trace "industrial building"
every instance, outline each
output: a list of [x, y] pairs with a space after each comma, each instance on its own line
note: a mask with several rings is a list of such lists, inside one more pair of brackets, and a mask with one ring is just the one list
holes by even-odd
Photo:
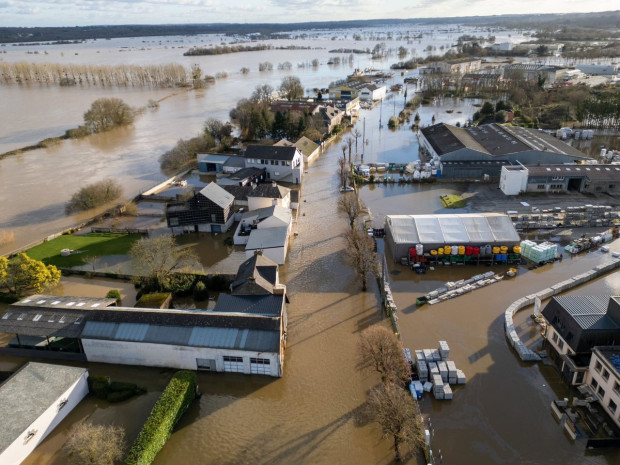
[[88, 392], [88, 370], [83, 368], [32, 362], [28, 362], [4, 382], [0, 386], [0, 462], [4, 465], [19, 465], [60, 423], [80, 402]]
[[[242, 264], [236, 280], [238, 291], [231, 295], [221, 294], [213, 311], [199, 310], [154, 309], [115, 307], [115, 300], [62, 296], [36, 295], [11, 305], [0, 320], [0, 333], [16, 334], [12, 350], [23, 349], [30, 355], [35, 350], [43, 355], [48, 350], [61, 354], [81, 355], [85, 361], [93, 362], [225, 372], [256, 373], [278, 377], [282, 376], [287, 319], [286, 314], [286, 287], [277, 283], [277, 272], [265, 271], [272, 262], [265, 260], [258, 262]], [[252, 278], [255, 274], [246, 271], [253, 264], [261, 268], [257, 272], [272, 284], [270, 291], [260, 295], [245, 295], [240, 284], [246, 274]], [[62, 352], [57, 348], [62, 343]]]
[[421, 129], [419, 133], [420, 149], [420, 157], [439, 160], [441, 178], [469, 179], [500, 178], [502, 167], [516, 165], [548, 165], [573, 164], [590, 159], [578, 150], [547, 134], [533, 129], [495, 124], [491, 124], [468, 128], [461, 128], [441, 123]]
[[403, 257], [407, 257], [411, 248], [422, 245], [425, 253], [446, 245], [468, 246], [477, 247], [488, 245], [499, 247], [503, 246], [512, 247], [519, 244], [520, 238], [508, 216], [502, 214], [487, 213], [483, 214], [455, 214], [433, 215], [390, 215], [386, 217], [385, 236], [394, 260], [398, 261]]
[[553, 165], [527, 166], [519, 165], [502, 167], [499, 188], [507, 195], [516, 195], [527, 192], [548, 192], [559, 193], [571, 191], [590, 193], [608, 193], [620, 190], [620, 166], [616, 165]]

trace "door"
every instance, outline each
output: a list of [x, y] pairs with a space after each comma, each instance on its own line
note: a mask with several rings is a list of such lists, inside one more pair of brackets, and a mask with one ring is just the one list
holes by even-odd
[[243, 357], [233, 356], [223, 356], [223, 363], [225, 372], [229, 372], [244, 373], [244, 368]]
[[216, 360], [214, 359], [203, 359], [197, 358], [196, 360], [197, 370], [212, 371], [216, 371]]
[[211, 227], [211, 232], [219, 233], [223, 232], [222, 231], [221, 225], [217, 224], [212, 224]]
[[251, 374], [259, 374], [270, 375], [271, 371], [270, 360], [262, 358], [250, 358], [250, 370]]

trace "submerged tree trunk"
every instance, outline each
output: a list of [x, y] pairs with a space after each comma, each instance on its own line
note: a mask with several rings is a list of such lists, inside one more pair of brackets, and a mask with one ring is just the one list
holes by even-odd
[[399, 443], [398, 436], [396, 435], [394, 435], [394, 447], [395, 461], [397, 462], [401, 462], [401, 458], [399, 450]]

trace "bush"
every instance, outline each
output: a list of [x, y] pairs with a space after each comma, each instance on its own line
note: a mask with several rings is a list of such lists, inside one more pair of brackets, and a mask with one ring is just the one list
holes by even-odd
[[130, 398], [134, 396], [136, 391], [132, 390], [124, 390], [126, 391], [111, 392], [107, 395], [106, 400], [109, 402], [113, 403], [117, 402], [121, 402]]
[[205, 283], [201, 281], [198, 281], [195, 285], [193, 291], [193, 296], [194, 300], [199, 301], [203, 301], [207, 299], [209, 294], [208, 293]]
[[95, 208], [117, 199], [122, 195], [122, 187], [116, 181], [107, 179], [86, 186], [82, 188], [72, 196], [65, 206], [66, 213], [71, 213]]
[[196, 396], [196, 376], [194, 372], [184, 371], [179, 371], [172, 378], [153, 408], [141, 431], [133, 445], [126, 460], [126, 465], [146, 465], [151, 464], [170, 436], [174, 427]]
[[118, 305], [119, 304], [120, 306], [121, 300], [121, 295], [119, 291], [115, 289], [109, 290], [105, 297], [115, 299]]

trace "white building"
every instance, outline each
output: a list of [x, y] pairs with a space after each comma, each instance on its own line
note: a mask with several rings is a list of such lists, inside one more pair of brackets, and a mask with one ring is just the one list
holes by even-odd
[[234, 205], [237, 207], [246, 207], [248, 211], [264, 208], [274, 205], [278, 205], [285, 208], [291, 208], [291, 189], [277, 184], [274, 182], [269, 183], [254, 184], [243, 186], [221, 186], [228, 192], [234, 196]]
[[620, 428], [620, 346], [602, 346], [593, 348], [592, 355], [586, 379], [586, 384], [588, 384], [596, 395], [600, 404], [607, 413], [614, 421], [616, 425]]
[[0, 386], [0, 463], [4, 465], [19, 465], [44, 439], [79, 403], [88, 393], [88, 371], [84, 368], [29, 362], [21, 368]]
[[271, 146], [249, 145], [243, 155], [246, 160], [246, 167], [252, 167], [265, 168], [267, 172], [267, 180], [301, 184], [302, 176], [304, 169], [304, 158], [302, 153], [294, 146]]
[[[287, 319], [286, 314], [286, 288], [278, 283], [277, 274], [261, 261], [260, 266], [266, 280], [273, 284], [270, 292], [248, 294], [241, 291], [231, 296], [220, 295], [215, 311], [132, 308], [116, 307], [114, 299], [106, 299], [37, 295], [11, 305], [0, 320], [0, 333], [15, 334], [28, 355], [33, 347], [28, 345], [28, 337], [34, 336], [41, 340], [63, 339], [78, 348], [85, 361], [129, 365], [163, 367], [194, 370], [223, 371], [267, 374], [271, 376], [282, 376]], [[75, 358], [78, 354], [66, 351], [67, 356]]]
[[518, 195], [526, 191], [528, 178], [528, 169], [521, 165], [516, 166], [504, 165], [501, 170], [499, 186], [502, 191], [505, 195]]
[[287, 227], [289, 237], [292, 229], [292, 213], [290, 209], [282, 207], [278, 205], [271, 205], [273, 206], [250, 211], [243, 214], [234, 235], [234, 245], [241, 245], [247, 244], [252, 231], [258, 229], [265, 229], [281, 227]]
[[359, 89], [359, 99], [365, 101], [375, 101], [382, 100], [385, 98], [387, 91], [387, 87], [384, 85], [369, 84]]

